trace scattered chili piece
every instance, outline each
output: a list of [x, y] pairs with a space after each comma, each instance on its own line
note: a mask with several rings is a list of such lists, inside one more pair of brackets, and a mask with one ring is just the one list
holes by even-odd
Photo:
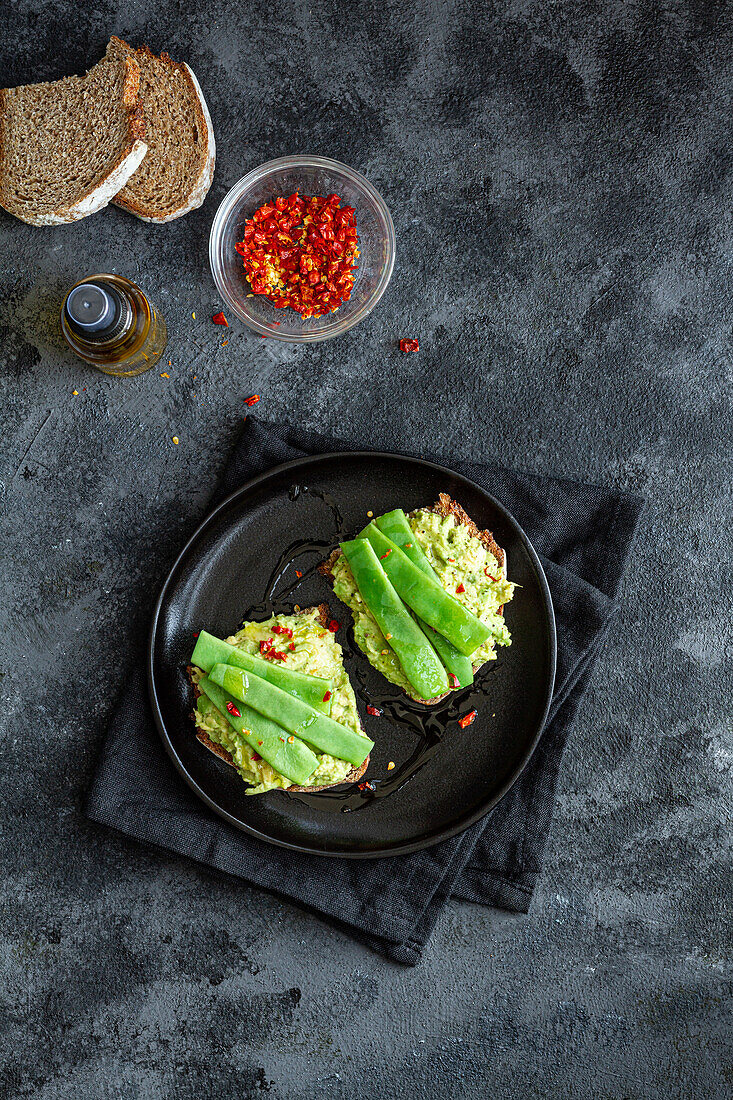
[[218, 325], [222, 325], [228, 327], [228, 322], [223, 312], [218, 312], [213, 315], [212, 320], [214, 324]]
[[166, 378], [170, 378], [170, 376], [168, 372], [162, 372], [160, 375], [160, 377]]
[[499, 580], [489, 572], [488, 567], [484, 567], [484, 572], [485, 574], [491, 581], [496, 582]]
[[272, 632], [276, 634], [284, 634], [291, 638], [293, 637], [293, 630], [280, 624], [275, 624], [272, 628]]
[[387, 765], [387, 770], [390, 771], [394, 769], [395, 765], [394, 761], [390, 761]]
[[328, 630], [333, 633], [337, 632], [339, 628], [340, 624], [334, 619], [328, 623]]
[[230, 700], [226, 704], [226, 708], [230, 714], [236, 717], [241, 718], [241, 713], [234, 704]]
[[[259, 754], [254, 751], [252, 753], [252, 762], [256, 762], [262, 759], [262, 758]], [[258, 744], [262, 745], [262, 742], [258, 742]]]
[[392, 553], [392, 549], [388, 549], [384, 554], [380, 555], [380, 560], [381, 560], [385, 559], [388, 555]]
[[349, 300], [354, 283], [355, 262], [359, 255], [355, 211], [351, 206], [342, 205], [339, 195], [317, 196], [301, 196], [297, 191], [288, 197], [280, 196], [274, 201], [263, 204], [245, 224], [243, 239], [234, 246], [242, 258], [245, 272], [254, 293], [264, 295], [278, 309], [290, 307], [304, 318], [322, 316], [338, 309], [342, 302]]
[[458, 723], [460, 727], [464, 729], [470, 725], [475, 721], [478, 711], [474, 709], [459, 719]]
[[383, 712], [378, 708], [371, 704], [366, 707], [367, 712], [371, 715], [377, 717], [381, 717]]
[[179, 443], [179, 439], [177, 436], [173, 436], [172, 438], [172, 442], [176, 445], [180, 444]]
[[465, 587], [463, 583], [460, 583], [456, 588], [456, 593], [460, 594], [465, 592]]
[[290, 642], [287, 648], [291, 651], [295, 651], [296, 646], [294, 642]]
[[260, 395], [255, 394], [245, 399], [245, 404], [250, 407], [253, 406], [260, 401]]
[[228, 340], [224, 340], [221, 345], [222, 347], [227, 346], [229, 342]]
[[331, 698], [333, 693], [329, 690], [327, 690], [323, 696], [323, 700], [324, 702], [328, 702]]
[[375, 786], [372, 782], [368, 781], [363, 782], [358, 784], [358, 789], [363, 791], [366, 790], [375, 791]]
[[409, 542], [404, 544], [406, 548], [411, 548], [413, 544], [411, 543], [413, 542]]
[[296, 569], [295, 572], [298, 579], [302, 578], [302, 574], [303, 575], [301, 571]]
[[459, 683], [458, 678], [455, 673], [448, 673], [448, 678], [453, 689], [457, 689], [459, 687]]
[[295, 737], [292, 735], [288, 737], [288, 743], [294, 743]]
[[260, 656], [266, 656], [267, 652], [271, 649], [275, 642], [271, 639], [264, 639], [260, 641], [259, 646]]
[[419, 342], [415, 339], [399, 339], [399, 346], [400, 350], [406, 353], [411, 352], [417, 352], [419, 349]]
[[497, 614], [503, 614], [504, 604], [500, 605], [497, 611]]

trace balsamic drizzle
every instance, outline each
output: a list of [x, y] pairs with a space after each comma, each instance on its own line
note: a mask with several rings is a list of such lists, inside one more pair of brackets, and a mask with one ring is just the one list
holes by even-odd
[[[304, 792], [288, 793], [288, 797], [319, 811], [345, 813], [363, 809], [401, 789], [429, 762], [439, 749], [446, 731], [466, 710], [472, 695], [488, 693], [485, 682], [451, 693], [439, 703], [430, 707], [417, 703], [403, 693], [394, 690], [381, 693], [368, 689], [363, 655], [354, 640], [353, 625], [349, 624], [342, 647], [352, 683], [356, 683], [358, 696], [364, 701], [379, 708], [384, 719], [401, 728], [414, 739], [414, 747], [405, 761], [384, 779], [370, 778], [369, 783], [352, 784], [344, 790], [336, 789], [310, 794]], [[251, 608], [246, 618], [268, 618], [273, 615], [291, 613], [292, 607], [289, 598], [306, 581], [343, 538], [344, 528], [342, 513], [332, 496], [326, 492], [295, 483], [289, 490], [289, 499], [294, 502], [303, 493], [308, 493], [324, 501], [332, 513], [335, 537], [331, 540], [299, 539], [290, 544], [281, 555], [267, 583], [262, 601]], [[278, 584], [291, 566], [303, 556], [317, 552], [317, 560], [297, 578], [277, 592]]]

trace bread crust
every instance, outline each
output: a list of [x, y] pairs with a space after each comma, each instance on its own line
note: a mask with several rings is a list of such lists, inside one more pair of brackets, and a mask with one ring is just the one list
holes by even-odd
[[[446, 493], [440, 493], [437, 501], [432, 506], [415, 510], [408, 515], [412, 516], [417, 511], [429, 511], [441, 516], [453, 515], [457, 522], [465, 526], [471, 534], [480, 540], [485, 547], [496, 559], [501, 569], [505, 568], [506, 558], [504, 550], [497, 544], [490, 530], [480, 530], [461, 505]], [[325, 562], [318, 566], [318, 571], [333, 584], [333, 566], [343, 552], [337, 547]], [[422, 699], [407, 693], [408, 697], [421, 704], [431, 707], [449, 696], [451, 690], [431, 699]], [[475, 673], [481, 666], [473, 665]]]
[[142, 220], [158, 224], [162, 224], [176, 219], [201, 206], [213, 181], [216, 155], [216, 148], [212, 120], [200, 85], [192, 69], [185, 63], [174, 61], [166, 51], [158, 57], [146, 46], [135, 48], [116, 36], [112, 36], [110, 44], [122, 49], [132, 56], [143, 60], [161, 62], [168, 67], [181, 73], [193, 94], [194, 110], [198, 131], [206, 136], [206, 155], [196, 180], [186, 202], [172, 212], [162, 215], [153, 207], [143, 205], [117, 193], [112, 202]]
[[[358, 782], [366, 772], [371, 757], [369, 755], [359, 768], [353, 768], [340, 783], [317, 786], [310, 786], [292, 785], [287, 788], [273, 788], [289, 792], [316, 793], [336, 787]], [[196, 736], [200, 743], [223, 761], [232, 767], [236, 767], [233, 759], [228, 751], [220, 745], [212, 740], [206, 732], [196, 727]], [[317, 606], [319, 623], [325, 629], [331, 616], [328, 604], [322, 603]], [[193, 676], [193, 666], [188, 666], [187, 673], [193, 688], [194, 696], [197, 700], [202, 693], [194, 681]], [[301, 613], [306, 614], [314, 608], [304, 609]], [[191, 716], [195, 725], [195, 710]]]

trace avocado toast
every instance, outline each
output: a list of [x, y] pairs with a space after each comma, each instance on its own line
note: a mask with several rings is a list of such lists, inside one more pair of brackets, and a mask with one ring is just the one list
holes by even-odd
[[462, 507], [447, 494], [441, 494], [433, 506], [417, 509], [407, 516], [399, 509], [373, 520], [356, 539], [342, 544], [319, 569], [331, 580], [336, 595], [353, 612], [355, 640], [375, 668], [417, 702], [435, 704], [453, 689], [471, 684], [474, 672], [496, 657], [496, 647], [512, 644], [503, 616], [503, 607], [512, 598], [514, 586], [506, 577], [506, 555], [488, 530], [481, 531]]
[[[188, 672], [197, 699], [193, 717], [198, 741], [237, 770], [249, 787], [246, 794], [258, 794], [277, 789], [310, 792], [360, 780], [366, 770], [372, 744], [363, 733], [352, 688], [343, 665], [342, 650], [329, 626], [329, 612], [326, 604], [289, 614], [274, 616], [263, 622], [248, 622], [225, 642], [201, 631]], [[318, 748], [318, 744], [333, 747], [333, 753]], [[336, 752], [352, 758], [342, 759]]]

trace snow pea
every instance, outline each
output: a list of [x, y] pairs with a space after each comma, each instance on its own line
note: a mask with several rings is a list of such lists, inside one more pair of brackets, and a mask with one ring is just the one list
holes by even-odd
[[372, 547], [367, 539], [355, 539], [340, 544], [351, 570], [360, 595], [398, 659], [410, 683], [422, 699], [430, 699], [445, 693], [448, 688], [446, 673], [437, 655], [423, 632], [411, 616], [387, 576]]
[[358, 766], [362, 764], [373, 746], [372, 741], [346, 726], [323, 714], [269, 682], [242, 669], [219, 663], [211, 670], [210, 679], [236, 698], [282, 727], [281, 734], [286, 743], [288, 733], [298, 737], [317, 750]]

